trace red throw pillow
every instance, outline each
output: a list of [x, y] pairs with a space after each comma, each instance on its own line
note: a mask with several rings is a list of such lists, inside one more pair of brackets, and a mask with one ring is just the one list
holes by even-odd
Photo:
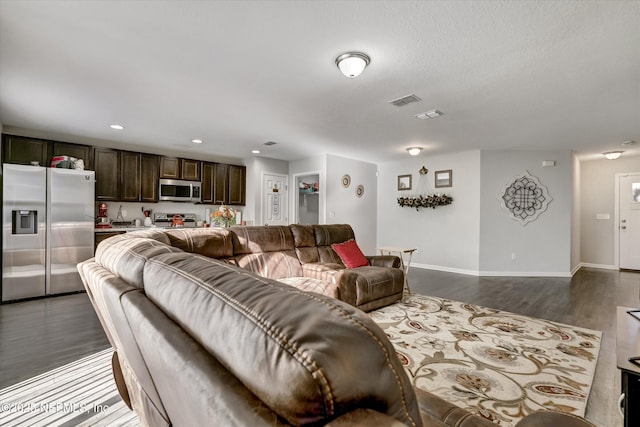
[[337, 244], [332, 244], [332, 248], [339, 256], [347, 268], [354, 268], [362, 266], [366, 266], [370, 264], [367, 259], [362, 252], [355, 241], [356, 240], [349, 240], [345, 242]]

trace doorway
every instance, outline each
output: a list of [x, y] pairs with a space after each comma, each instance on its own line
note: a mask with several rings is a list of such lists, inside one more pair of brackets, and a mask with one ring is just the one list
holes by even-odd
[[296, 190], [295, 205], [295, 223], [303, 225], [319, 224], [320, 210], [320, 191], [319, 184], [320, 180], [319, 173], [309, 173], [294, 176]]
[[640, 173], [617, 174], [616, 177], [616, 247], [620, 269], [640, 270]]
[[263, 225], [288, 225], [288, 219], [287, 215], [288, 207], [288, 189], [287, 187], [288, 175], [275, 174], [269, 173], [264, 173], [262, 177], [262, 197], [261, 216]]

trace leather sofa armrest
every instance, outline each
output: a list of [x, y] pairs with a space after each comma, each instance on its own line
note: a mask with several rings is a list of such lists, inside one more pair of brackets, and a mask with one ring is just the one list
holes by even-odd
[[341, 427], [362, 426], [371, 427], [369, 426], [384, 427], [407, 427], [407, 425], [396, 419], [384, 414], [371, 409], [365, 409], [362, 408], [350, 411], [325, 425], [329, 427]]
[[422, 414], [423, 420], [431, 420], [432, 423], [440, 422], [447, 426], [458, 427], [496, 427], [496, 424], [486, 419], [474, 414], [451, 403], [433, 394], [418, 388], [415, 388], [416, 395], [418, 400], [419, 407]]
[[528, 415], [519, 421], [516, 425], [516, 427], [544, 427], [551, 426], [574, 427], [594, 427], [596, 426], [583, 418], [570, 414], [546, 410], [542, 410]]
[[399, 256], [389, 255], [379, 255], [377, 256], [366, 256], [367, 260], [369, 261], [370, 265], [374, 266], [390, 268], [400, 268], [401, 264]]

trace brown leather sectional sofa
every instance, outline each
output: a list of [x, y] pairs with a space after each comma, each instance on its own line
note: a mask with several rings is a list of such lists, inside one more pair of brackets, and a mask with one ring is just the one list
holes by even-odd
[[[126, 234], [107, 239], [99, 245], [95, 257], [78, 265], [83, 282], [110, 341], [116, 351], [113, 360], [114, 375], [122, 397], [137, 413], [145, 426], [288, 426], [292, 425], [369, 426], [494, 426], [491, 422], [467, 412], [427, 392], [413, 388], [385, 334], [363, 311], [333, 297], [306, 291], [254, 273], [249, 270], [278, 275], [274, 270], [297, 267], [281, 265], [285, 257], [274, 264], [252, 254], [282, 244], [254, 238], [243, 240], [241, 229], [232, 230], [249, 252], [226, 257], [229, 233], [207, 230], [220, 238], [216, 242], [202, 238], [202, 230], [160, 231]], [[579, 418], [550, 412], [543, 412], [527, 416], [517, 427], [562, 425], [568, 427], [589, 425]]]
[[236, 265], [263, 277], [277, 280], [304, 290], [316, 292], [342, 300], [364, 311], [368, 311], [388, 305], [402, 298], [404, 277], [398, 256], [367, 256], [370, 265], [348, 270], [330, 245], [340, 243], [351, 239], [356, 240], [351, 225], [343, 224], [305, 226], [300, 225], [280, 226], [239, 226], [226, 229], [172, 229], [165, 232], [172, 245], [188, 252], [195, 253]]

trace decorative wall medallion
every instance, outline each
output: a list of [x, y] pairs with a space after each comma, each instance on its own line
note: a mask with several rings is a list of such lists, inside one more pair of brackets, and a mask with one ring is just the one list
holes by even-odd
[[501, 193], [499, 197], [503, 208], [507, 210], [512, 218], [520, 222], [523, 226], [532, 221], [536, 220], [541, 213], [545, 212], [552, 199], [548, 192], [547, 188], [534, 176], [530, 175], [526, 170], [524, 174], [514, 177]]
[[356, 188], [356, 195], [359, 199], [360, 198], [363, 196], [364, 192], [364, 186], [362, 185], [358, 185]]
[[350, 175], [346, 174], [342, 177], [341, 181], [342, 185], [344, 188], [348, 188], [350, 186], [351, 180]]

